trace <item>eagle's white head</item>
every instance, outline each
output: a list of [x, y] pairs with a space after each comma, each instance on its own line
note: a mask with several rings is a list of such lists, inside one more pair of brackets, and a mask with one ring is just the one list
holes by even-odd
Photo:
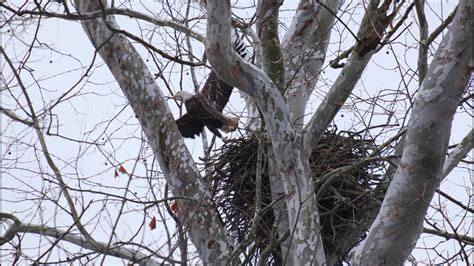
[[170, 98], [183, 102], [186, 101], [193, 97], [194, 95], [188, 92], [184, 91], [180, 91], [176, 93], [175, 93], [173, 97]]

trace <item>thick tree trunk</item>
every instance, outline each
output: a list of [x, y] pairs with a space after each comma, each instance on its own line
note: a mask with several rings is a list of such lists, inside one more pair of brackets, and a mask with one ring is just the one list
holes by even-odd
[[474, 68], [471, 64], [473, 41], [467, 33], [472, 31], [472, 14], [473, 2], [468, 0], [460, 0], [455, 20], [443, 40], [428, 70], [424, 81], [417, 95], [406, 137], [405, 146], [400, 163], [386, 194], [381, 209], [366, 238], [353, 253], [353, 262], [358, 265], [398, 265], [404, 262], [414, 247], [423, 229], [423, 222], [430, 202], [442, 178], [444, 162], [451, 130], [451, 124], [462, 93]]
[[296, 133], [290, 120], [288, 107], [280, 92], [271, 79], [260, 70], [244, 61], [232, 51], [230, 34], [231, 28], [231, 11], [230, 0], [207, 1], [208, 17], [206, 51], [209, 59], [215, 71], [228, 83], [242, 90], [252, 97], [261, 111], [270, 136], [277, 166], [281, 175], [285, 192], [290, 226], [292, 258], [288, 258], [288, 264], [297, 265], [307, 265], [311, 264], [320, 265], [325, 261], [322, 240], [319, 230], [319, 218], [307, 158], [303, 158], [300, 151], [301, 139]]

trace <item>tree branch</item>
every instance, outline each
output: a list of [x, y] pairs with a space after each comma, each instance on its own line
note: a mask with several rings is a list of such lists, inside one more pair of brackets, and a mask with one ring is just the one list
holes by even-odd
[[[349, 97], [353, 89], [360, 78], [371, 57], [375, 51], [373, 46], [378, 44], [382, 36], [384, 27], [388, 25], [387, 18], [390, 22], [395, 14], [395, 10], [391, 15], [386, 15], [387, 9], [385, 2], [380, 8], [377, 7], [379, 1], [372, 0], [369, 5], [365, 14], [362, 20], [361, 26], [357, 34], [361, 40], [354, 49], [359, 52], [352, 53], [346, 64], [341, 71], [335, 82], [328, 92], [326, 97], [319, 106], [304, 129], [304, 142], [303, 147], [306, 153], [310, 153], [315, 142], [317, 143], [337, 113]], [[366, 42], [362, 42], [363, 38], [369, 38]]]
[[266, 0], [261, 0], [258, 2], [257, 11], [258, 16], [256, 21], [257, 33], [261, 42], [262, 50], [263, 68], [265, 72], [279, 89], [281, 91], [283, 91], [285, 79], [284, 71], [283, 56], [279, 40], [278, 31], [279, 8], [283, 2], [282, 1]]
[[104, 255], [109, 255], [145, 265], [155, 265], [159, 264], [150, 257], [156, 256], [162, 259], [167, 259], [166, 262], [179, 263], [155, 254], [146, 255], [138, 250], [131, 250], [120, 245], [112, 244], [110, 246], [106, 243], [97, 241], [92, 242], [82, 236], [58, 229], [53, 227], [49, 227], [44, 225], [24, 224], [14, 215], [7, 213], [0, 213], [0, 218], [5, 219], [12, 220], [13, 224], [9, 226], [5, 233], [0, 239], [0, 246], [14, 239], [14, 236], [20, 233], [31, 233], [50, 237], [68, 242]]
[[432, 44], [433, 41], [449, 26], [454, 19], [455, 16], [457, 11], [457, 8], [455, 8], [441, 24], [429, 35], [426, 41], [426, 45], [427, 47]]
[[21, 118], [15, 114], [11, 111], [7, 109], [0, 106], [0, 112], [4, 114], [13, 120], [21, 123], [27, 126], [34, 126], [32, 121], [30, 121], [26, 119]]
[[[273, 82], [259, 69], [239, 57], [231, 47], [231, 20], [230, 5], [224, 7], [220, 5], [216, 7], [209, 2], [207, 3], [208, 13], [208, 24], [206, 48], [206, 53], [213, 68], [220, 76], [224, 80], [230, 84], [242, 90], [255, 100], [263, 115], [268, 129], [274, 141], [278, 141], [284, 135], [294, 135], [288, 116], [288, 109], [282, 96]], [[279, 113], [277, 118], [270, 116], [270, 113]], [[226, 18], [216, 12], [225, 12]]]
[[106, 9], [82, 13], [75, 13], [61, 14], [57, 13], [49, 12], [45, 10], [38, 11], [28, 10], [16, 10], [2, 3], [0, 6], [13, 13], [16, 15], [21, 16], [29, 15], [46, 17], [53, 18], [59, 18], [67, 20], [80, 21], [96, 19], [101, 17], [105, 14], [106, 15], [119, 15], [134, 18], [140, 19], [161, 27], [169, 27], [185, 34], [203, 43], [205, 42], [205, 37], [198, 33], [191, 30], [190, 28], [183, 24], [168, 20], [163, 20], [153, 16], [149, 16], [143, 13], [128, 9], [110, 8], [104, 8]]
[[458, 165], [460, 161], [464, 159], [471, 150], [473, 149], [474, 145], [473, 134], [474, 136], [474, 131], [472, 128], [471, 130], [461, 141], [447, 157], [444, 164], [442, 177], [443, 179]]
[[[167, 20], [161, 20], [130, 9], [105, 8], [102, 10], [81, 14], [74, 13], [62, 14], [50, 12], [43, 10], [38, 11], [26, 10], [16, 10], [6, 5], [2, 5], [6, 9], [18, 16], [33, 15], [54, 18], [59, 18], [67, 20], [80, 21], [95, 19], [99, 18], [105, 15], [120, 15], [143, 20], [162, 27], [169, 27], [177, 31], [179, 31], [203, 43], [205, 38], [201, 35], [191, 30], [185, 25]], [[120, 29], [111, 27], [110, 29], [116, 32], [124, 35], [165, 58], [171, 61], [174, 61], [181, 64], [192, 66], [200, 66], [205, 65], [205, 62], [199, 62], [195, 63], [190, 61], [186, 61], [174, 56], [170, 55], [131, 33]]]
[[419, 83], [420, 87], [422, 83], [426, 74], [428, 63], [427, 64], [428, 56], [428, 48], [427, 44], [428, 32], [428, 25], [424, 11], [425, 4], [425, 0], [416, 0], [414, 1], [419, 24], [419, 32], [420, 36], [418, 54], [418, 65]]
[[470, 245], [474, 245], [474, 238], [466, 235], [462, 235], [454, 234], [446, 232], [439, 230], [431, 229], [427, 228], [423, 228], [423, 233], [430, 234], [442, 237], [448, 239], [454, 239], [463, 243]]
[[466, 211], [474, 214], [474, 209], [469, 207], [469, 206], [464, 205], [463, 203], [455, 199], [446, 193], [442, 191], [439, 189], [437, 189], [436, 192], [442, 196], [447, 199], [454, 204]]
[[298, 8], [286, 33], [282, 41], [285, 65], [285, 94], [289, 106], [291, 119], [297, 128], [301, 129], [303, 125], [306, 106], [310, 96], [318, 80], [321, 69], [325, 60], [329, 41], [338, 10], [343, 1], [339, 0], [335, 1], [310, 1], [304, 0], [299, 3]]

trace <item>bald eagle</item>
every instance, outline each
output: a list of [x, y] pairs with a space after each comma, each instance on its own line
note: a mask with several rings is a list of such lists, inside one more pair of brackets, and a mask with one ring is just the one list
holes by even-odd
[[[233, 89], [234, 88], [218, 78], [219, 77], [212, 70], [202, 90], [194, 95], [185, 91], [180, 91], [174, 94], [171, 98], [183, 102], [188, 112], [180, 118], [176, 120], [177, 125], [183, 137], [188, 138], [193, 138], [201, 133], [205, 126], [214, 134], [220, 138], [223, 138], [219, 130], [226, 132], [231, 132], [237, 129], [239, 121], [237, 117], [226, 116], [222, 114], [224, 108], [228, 102]], [[233, 48], [244, 58], [246, 58], [246, 50], [244, 44], [237, 39], [233, 44]]]

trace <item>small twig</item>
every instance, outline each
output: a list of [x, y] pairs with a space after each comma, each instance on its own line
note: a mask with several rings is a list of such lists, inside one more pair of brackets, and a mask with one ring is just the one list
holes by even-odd
[[471, 208], [465, 205], [461, 202], [455, 199], [446, 193], [442, 191], [439, 189], [437, 189], [436, 192], [447, 199], [451, 202], [463, 209], [467, 211], [467, 212], [474, 213], [474, 209]]
[[357, 36], [343, 20], [335, 13], [328, 7], [323, 3], [321, 1], [317, 0], [316, 2], [320, 4], [322, 6], [336, 18], [349, 32], [354, 38], [358, 44], [360, 42], [359, 38]]

